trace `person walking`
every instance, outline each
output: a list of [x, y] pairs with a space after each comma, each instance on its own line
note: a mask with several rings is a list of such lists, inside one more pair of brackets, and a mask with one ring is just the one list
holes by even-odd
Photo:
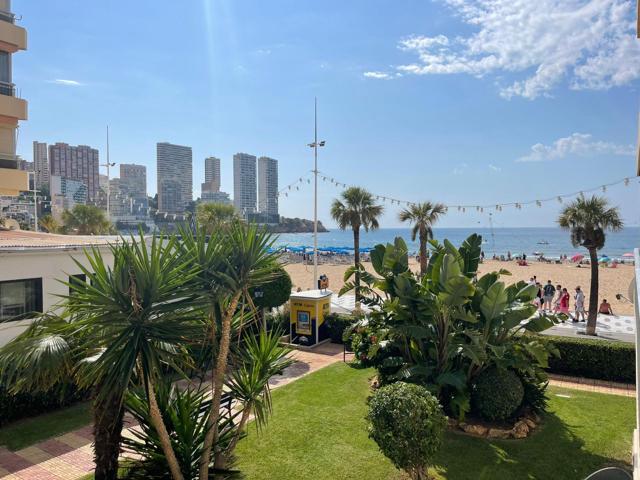
[[559, 283], [556, 287], [556, 290], [557, 294], [556, 299], [554, 303], [554, 313], [558, 313], [560, 311], [560, 307], [561, 299], [563, 294], [562, 289], [562, 287]]
[[537, 285], [538, 289], [535, 300], [534, 300], [539, 312], [543, 312], [544, 308], [543, 291], [542, 286], [540, 283], [536, 282], [536, 287]]
[[[580, 286], [577, 286], [575, 290], [576, 292], [574, 296], [575, 308], [575, 317], [573, 318], [573, 322], [579, 322], [577, 321], [586, 322], [586, 315], [585, 311], [584, 306], [585, 297], [582, 291]], [[580, 316], [582, 316], [582, 320], [580, 320]]]
[[[570, 316], [569, 309], [570, 296], [567, 289], [566, 288], [562, 288], [560, 300], [560, 305], [559, 309], [560, 313]], [[561, 319], [562, 323], [566, 323], [564, 319]]]
[[543, 311], [547, 311], [552, 312], [552, 303], [556, 290], [550, 278], [547, 283], [543, 289], [543, 296], [544, 302], [543, 307]]

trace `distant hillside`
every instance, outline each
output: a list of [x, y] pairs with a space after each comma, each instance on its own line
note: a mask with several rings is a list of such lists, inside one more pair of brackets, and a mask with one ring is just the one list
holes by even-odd
[[[269, 231], [273, 233], [312, 233], [314, 229], [314, 222], [310, 220], [298, 218], [292, 218], [280, 217], [280, 223], [277, 225], [269, 225]], [[328, 230], [324, 227], [320, 221], [318, 221], [318, 232], [328, 232]]]

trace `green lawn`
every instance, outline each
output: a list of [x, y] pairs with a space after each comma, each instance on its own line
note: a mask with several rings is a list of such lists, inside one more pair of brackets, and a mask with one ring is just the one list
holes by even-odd
[[49, 413], [15, 422], [0, 428], [0, 445], [12, 450], [19, 450], [39, 442], [71, 431], [82, 427], [91, 423], [90, 402], [81, 403]]
[[[403, 478], [368, 438], [364, 418], [366, 411], [365, 400], [369, 393], [369, 378], [375, 373], [371, 370], [359, 370], [337, 363], [273, 392], [274, 414], [266, 428], [259, 434], [252, 428], [247, 439], [243, 440], [238, 447], [239, 468], [251, 479], [280, 478], [326, 480], [341, 478], [353, 480], [383, 480]], [[581, 479], [594, 470], [607, 465], [629, 464], [630, 458], [632, 429], [635, 421], [634, 399], [610, 395], [552, 388], [550, 392], [550, 411], [543, 426], [535, 435], [525, 440], [486, 440], [453, 433], [447, 434], [434, 471], [438, 478], [455, 479]]]

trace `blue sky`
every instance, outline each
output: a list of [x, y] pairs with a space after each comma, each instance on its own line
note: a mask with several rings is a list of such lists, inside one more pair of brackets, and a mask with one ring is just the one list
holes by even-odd
[[[220, 0], [191, 0], [179, 3], [162, 0], [91, 2], [84, 0], [33, 1], [15, 0], [12, 7], [29, 33], [29, 50], [14, 55], [14, 80], [22, 96], [29, 101], [29, 120], [20, 125], [18, 154], [31, 161], [33, 140], [93, 145], [105, 154], [105, 125], [111, 125], [111, 161], [147, 165], [149, 193], [155, 193], [155, 142], [165, 141], [194, 147], [194, 197], [198, 197], [206, 155], [222, 158], [223, 190], [232, 193], [232, 154], [240, 151], [279, 159], [281, 188], [312, 170], [312, 151], [305, 145], [313, 139], [313, 97], [318, 96], [320, 137], [328, 143], [321, 151], [319, 169], [342, 182], [361, 185], [375, 193], [409, 201], [432, 200], [452, 204], [488, 204], [532, 200], [580, 190], [634, 175], [640, 68], [640, 47], [633, 30], [635, 2], [619, 0], [438, 0], [325, 0], [321, 2]], [[493, 213], [496, 226], [552, 226], [561, 204], [552, 201], [547, 205]], [[640, 184], [636, 178], [628, 187], [618, 186], [606, 191], [612, 202], [620, 206], [628, 225], [640, 225]], [[312, 217], [312, 188], [306, 184], [280, 201], [280, 212], [287, 216]], [[441, 226], [468, 226], [487, 223], [488, 213], [450, 211]], [[320, 219], [330, 225], [329, 204], [340, 190], [331, 184], [320, 182]], [[382, 226], [396, 227], [399, 206], [388, 204]]]

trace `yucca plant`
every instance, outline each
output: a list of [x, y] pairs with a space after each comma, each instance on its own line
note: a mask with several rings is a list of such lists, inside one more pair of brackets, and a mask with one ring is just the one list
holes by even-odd
[[151, 421], [158, 430], [170, 470], [175, 479], [183, 479], [153, 393], [165, 367], [169, 366], [179, 370], [187, 359], [183, 347], [203, 333], [203, 329], [196, 299], [189, 289], [189, 283], [198, 273], [193, 264], [176, 254], [176, 239], [146, 238], [140, 232], [140, 238], [122, 238], [110, 247], [114, 265], [110, 268], [97, 247], [86, 252], [86, 262], [75, 262], [87, 278], [66, 283], [70, 291], [69, 295], [62, 297], [63, 312], [60, 316], [44, 315], [0, 351], [0, 370], [4, 381], [13, 392], [45, 390], [55, 383], [73, 379], [81, 388], [93, 389], [95, 480], [111, 480], [117, 478], [125, 395], [132, 386], [141, 386], [150, 392]]

